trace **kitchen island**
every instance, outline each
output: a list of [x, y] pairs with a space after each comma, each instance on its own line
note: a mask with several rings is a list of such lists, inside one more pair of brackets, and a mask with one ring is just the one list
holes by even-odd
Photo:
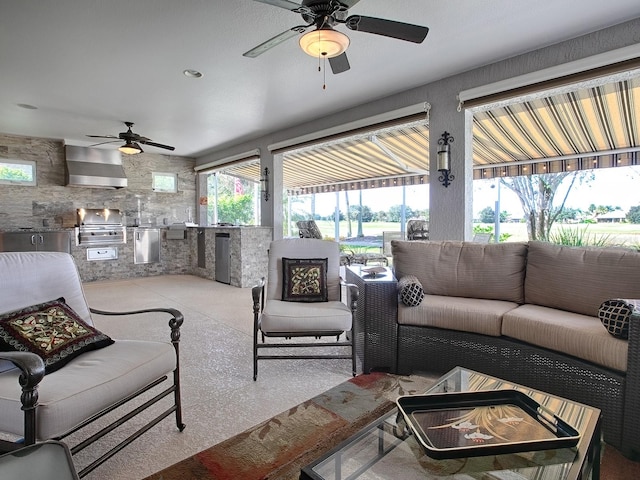
[[[190, 273], [213, 280], [223, 281], [231, 285], [244, 288], [253, 286], [263, 277], [267, 277], [268, 250], [272, 237], [272, 228], [256, 226], [214, 226], [206, 227], [187, 228], [187, 235], [191, 242], [191, 250], [194, 254], [192, 260], [192, 269]], [[221, 246], [220, 239], [228, 239], [228, 258], [222, 260], [228, 260], [228, 279], [216, 279], [216, 272], [220, 272], [220, 252], [216, 252], [216, 245]]]

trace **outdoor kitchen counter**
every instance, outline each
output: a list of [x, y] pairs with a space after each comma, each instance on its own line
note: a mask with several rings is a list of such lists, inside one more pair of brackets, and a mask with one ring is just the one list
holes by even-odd
[[[101, 247], [89, 247], [76, 244], [75, 227], [63, 228], [13, 228], [0, 231], [0, 235], [5, 232], [16, 232], [34, 234], [48, 232], [68, 232], [71, 239], [71, 253], [77, 265], [82, 280], [87, 282], [105, 280], [152, 276], [166, 274], [191, 274], [214, 280], [216, 271], [215, 252], [216, 234], [228, 234], [230, 253], [229, 259], [230, 275], [230, 285], [244, 288], [254, 286], [267, 272], [267, 251], [272, 238], [272, 228], [257, 226], [186, 226], [184, 235], [174, 239], [168, 233], [175, 230], [166, 225], [142, 225], [138, 227], [126, 226], [126, 243]], [[160, 228], [160, 261], [147, 264], [134, 264], [134, 236], [135, 228]], [[89, 260], [87, 253], [87, 248], [116, 248], [118, 258], [112, 259]]]
[[259, 226], [203, 226], [201, 227], [188, 227], [188, 237], [194, 237], [193, 244], [193, 268], [192, 273], [216, 281], [216, 236], [222, 235], [229, 238], [229, 275], [230, 285], [244, 288], [254, 286], [267, 272], [267, 253], [272, 237], [272, 228]]

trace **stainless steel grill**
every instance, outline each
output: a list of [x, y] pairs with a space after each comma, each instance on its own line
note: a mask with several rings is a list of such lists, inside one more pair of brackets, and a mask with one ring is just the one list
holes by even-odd
[[122, 215], [119, 210], [113, 209], [77, 209], [77, 216], [76, 239], [76, 245], [87, 246], [98, 246], [122, 244], [126, 243], [126, 228], [122, 222]]

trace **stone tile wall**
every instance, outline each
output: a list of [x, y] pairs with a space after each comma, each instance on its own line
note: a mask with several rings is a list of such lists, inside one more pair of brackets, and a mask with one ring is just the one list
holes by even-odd
[[[22, 137], [0, 134], [0, 158], [36, 161], [37, 177], [37, 186], [0, 185], [0, 230], [14, 230], [20, 228], [42, 228], [47, 222], [49, 228], [68, 228], [76, 225], [76, 208], [110, 208], [119, 209], [124, 213], [128, 225], [132, 225], [138, 214], [139, 203], [143, 223], [162, 225], [165, 218], [170, 223], [187, 221], [187, 208], [194, 214], [196, 209], [194, 159], [190, 158], [150, 153], [123, 157], [123, 164], [128, 181], [128, 187], [117, 190], [65, 186], [65, 169], [64, 146], [63, 141], [29, 137]], [[178, 173], [178, 193], [157, 193], [152, 190], [152, 173], [153, 172]]]
[[[215, 239], [216, 233], [228, 233], [230, 240], [230, 285], [246, 288], [253, 286], [263, 277], [267, 276], [268, 247], [272, 239], [272, 228], [268, 227], [208, 227], [199, 229], [189, 228], [189, 234], [193, 236], [192, 245], [194, 254], [191, 259], [193, 270], [193, 274], [214, 280], [216, 267], [215, 254]], [[205, 236], [205, 268], [198, 268], [197, 249], [197, 230], [201, 230]]]
[[[64, 147], [61, 141], [37, 138], [0, 135], [0, 158], [30, 160], [37, 162], [37, 187], [0, 185], [0, 231], [15, 231], [26, 227], [34, 231], [55, 230], [72, 230], [76, 223], [76, 210], [81, 207], [120, 209], [124, 214], [126, 224], [130, 226], [138, 216], [139, 204], [142, 224], [161, 227], [161, 249], [160, 262], [148, 264], [134, 264], [134, 228], [127, 228], [127, 243], [118, 245], [118, 260], [87, 261], [86, 247], [75, 245], [75, 237], [71, 250], [83, 281], [129, 278], [167, 274], [193, 274], [215, 280], [215, 231], [229, 233], [231, 240], [231, 286], [246, 287], [254, 285], [267, 272], [267, 250], [272, 237], [272, 229], [266, 227], [188, 228], [184, 239], [167, 239], [167, 229], [163, 223], [177, 223], [188, 221], [188, 209], [195, 216], [196, 203], [195, 160], [190, 158], [148, 153], [123, 157], [124, 169], [128, 179], [128, 187], [117, 190], [65, 186], [65, 168]], [[178, 174], [178, 193], [156, 193], [151, 189], [153, 171]], [[198, 229], [205, 235], [205, 268], [198, 268]]]

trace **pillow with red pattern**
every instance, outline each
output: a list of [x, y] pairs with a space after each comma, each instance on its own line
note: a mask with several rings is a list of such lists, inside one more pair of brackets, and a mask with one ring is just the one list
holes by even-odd
[[31, 352], [40, 356], [44, 361], [46, 374], [56, 371], [73, 359], [85, 352], [105, 347], [114, 343], [112, 339], [92, 326], [83, 321], [65, 302], [63, 297], [0, 315], [0, 351], [16, 351]]

